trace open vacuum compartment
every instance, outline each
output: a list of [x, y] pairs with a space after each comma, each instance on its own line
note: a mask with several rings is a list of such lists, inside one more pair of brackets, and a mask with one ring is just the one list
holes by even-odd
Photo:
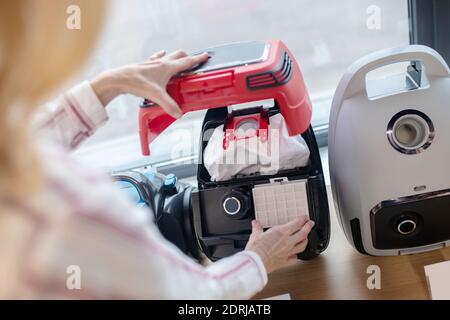
[[[251, 221], [257, 217], [265, 227], [286, 222], [297, 214], [308, 214], [316, 224], [309, 236], [307, 249], [298, 258], [306, 260], [315, 257], [327, 247], [330, 233], [329, 212], [326, 190], [319, 152], [314, 133], [311, 127], [302, 134], [310, 150], [310, 161], [306, 167], [280, 171], [272, 175], [253, 175], [237, 177], [224, 181], [213, 181], [202, 163], [204, 149], [213, 130], [224, 123], [227, 116], [227, 108], [208, 110], [203, 123], [199, 151], [199, 162], [197, 175], [198, 185], [198, 191], [192, 193], [193, 219], [198, 238], [203, 250], [210, 259], [214, 260], [231, 255], [244, 249], [251, 232]], [[276, 106], [269, 110], [269, 117], [279, 112]]]

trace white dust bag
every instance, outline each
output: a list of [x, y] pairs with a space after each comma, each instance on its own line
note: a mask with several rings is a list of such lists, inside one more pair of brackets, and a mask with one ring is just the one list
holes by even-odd
[[[308, 146], [301, 135], [293, 136], [289, 136], [286, 124], [281, 114], [276, 114], [270, 118], [268, 134], [268, 140], [264, 142], [256, 135], [249, 138], [230, 141], [228, 147], [224, 150], [223, 143], [224, 133], [223, 124], [215, 129], [204, 151], [203, 159], [205, 168], [207, 169], [211, 177], [211, 181], [223, 181], [231, 179], [237, 176], [254, 175], [252, 174], [270, 175], [275, 174], [281, 170], [291, 169], [300, 167], [304, 167], [308, 164], [310, 153]], [[239, 128], [237, 134], [243, 136], [243, 132], [239, 133]]]

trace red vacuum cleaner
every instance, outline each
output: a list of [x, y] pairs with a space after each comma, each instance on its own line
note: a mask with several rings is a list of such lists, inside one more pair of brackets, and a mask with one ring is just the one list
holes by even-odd
[[[206, 62], [176, 76], [168, 82], [167, 91], [185, 113], [197, 110], [208, 109], [204, 117], [200, 139], [196, 188], [183, 186], [171, 175], [165, 178], [164, 183], [142, 182], [146, 190], [152, 190], [154, 196], [146, 202], [152, 204], [155, 219], [163, 235], [185, 252], [197, 258], [204, 254], [213, 261], [228, 256], [244, 249], [251, 232], [251, 221], [257, 217], [284, 219], [292, 208], [305, 213], [316, 223], [308, 238], [308, 245], [305, 251], [297, 256], [301, 259], [310, 259], [320, 254], [327, 247], [330, 234], [329, 211], [324, 177], [318, 148], [313, 129], [310, 125], [312, 109], [308, 94], [299, 68], [292, 54], [280, 40], [234, 43], [201, 50], [192, 54], [208, 52], [210, 57]], [[284, 118], [290, 135], [302, 135], [310, 151], [308, 166], [282, 170], [270, 175], [256, 174], [244, 176], [238, 175], [225, 181], [213, 181], [202, 161], [204, 152], [213, 130], [223, 125], [224, 134], [222, 147], [226, 149], [238, 140], [256, 137], [264, 143], [271, 138], [268, 134], [270, 118], [280, 112]], [[152, 101], [144, 100], [140, 109], [139, 121], [142, 152], [145, 156], [150, 154], [149, 144], [175, 120]], [[260, 100], [273, 99], [274, 104], [267, 108]], [[244, 107], [235, 105], [249, 102], [251, 106]], [[128, 181], [137, 182], [133, 175]]]
[[[274, 99], [286, 122], [290, 136], [304, 133], [310, 125], [312, 109], [308, 94], [298, 65], [291, 53], [281, 40], [272, 40], [270, 41], [256, 41], [233, 43], [206, 49], [193, 54], [208, 52], [210, 57], [206, 62], [171, 79], [167, 86], [167, 90], [170, 95], [178, 104], [184, 113], [198, 110], [218, 108], [231, 105], [267, 99]], [[172, 123], [176, 120], [165, 113], [163, 109], [149, 100], [145, 100], [141, 106], [139, 116], [140, 140], [143, 155], [150, 155], [149, 144]]]

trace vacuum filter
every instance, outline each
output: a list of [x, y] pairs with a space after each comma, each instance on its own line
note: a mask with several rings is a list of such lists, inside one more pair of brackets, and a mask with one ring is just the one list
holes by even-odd
[[287, 181], [287, 179], [273, 179], [270, 183], [255, 186], [252, 191], [255, 208], [255, 215], [257, 220], [259, 220], [263, 227], [271, 227], [277, 225], [284, 224], [300, 216], [305, 215], [309, 217], [309, 213], [306, 182], [308, 181], [302, 180], [298, 181]]
[[[347, 239], [359, 252], [374, 255], [397, 255], [415, 253], [444, 247], [450, 245], [450, 168], [450, 109], [447, 104], [450, 99], [450, 81], [449, 68], [439, 54], [429, 47], [413, 45], [405, 47], [380, 51], [362, 58], [350, 66], [338, 85], [332, 104], [329, 125], [329, 161], [331, 185], [337, 213]], [[401, 63], [410, 63], [404, 72], [371, 80], [367, 75], [384, 67]]]

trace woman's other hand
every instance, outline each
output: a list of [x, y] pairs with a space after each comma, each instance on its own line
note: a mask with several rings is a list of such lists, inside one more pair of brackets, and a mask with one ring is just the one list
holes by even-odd
[[302, 216], [286, 224], [273, 227], [264, 232], [260, 223], [256, 220], [252, 221], [252, 233], [247, 244], [246, 249], [257, 253], [261, 258], [265, 266], [268, 273], [287, 266], [291, 265], [297, 261], [297, 254], [304, 251], [308, 242], [308, 235], [315, 223], [306, 216]]
[[148, 99], [158, 104], [170, 115], [175, 118], [182, 117], [182, 112], [177, 104], [170, 96], [166, 90], [167, 83], [175, 74], [191, 68], [207, 60], [209, 55], [205, 53], [195, 56], [191, 56], [180, 50], [167, 54], [163, 51], [154, 54], [145, 63], [129, 65], [115, 69], [109, 70], [102, 73], [91, 82], [93, 88], [103, 105], [105, 106], [116, 97], [121, 94], [130, 94]]

